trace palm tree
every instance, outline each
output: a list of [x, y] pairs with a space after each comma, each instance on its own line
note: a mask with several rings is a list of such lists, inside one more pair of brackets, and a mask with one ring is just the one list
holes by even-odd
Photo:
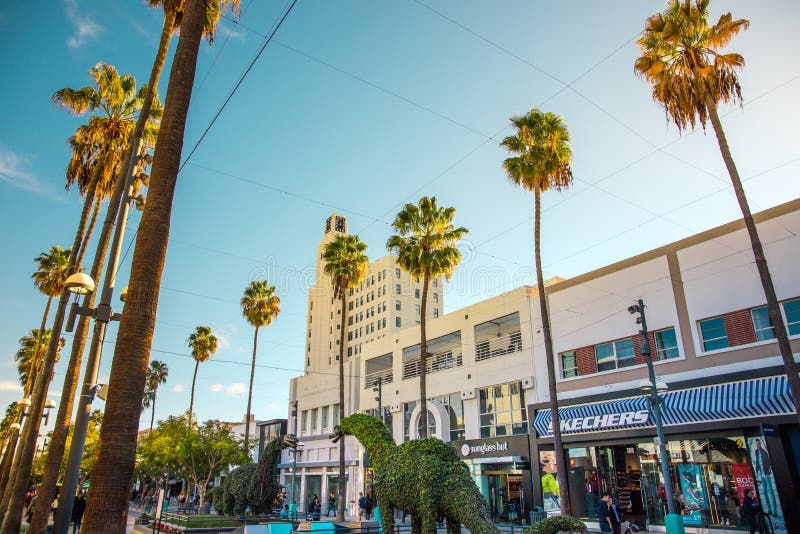
[[[549, 398], [553, 426], [554, 446], [557, 464], [565, 466], [559, 419], [554, 360], [547, 296], [545, 290], [542, 269], [540, 245], [541, 241], [541, 193], [553, 189], [559, 191], [569, 187], [572, 182], [572, 173], [570, 165], [572, 154], [569, 144], [569, 133], [561, 117], [553, 113], [532, 109], [527, 115], [511, 117], [511, 122], [517, 130], [516, 134], [505, 138], [500, 145], [518, 156], [504, 159], [503, 166], [512, 183], [534, 193], [535, 228], [534, 247], [539, 302], [547, 365]], [[561, 494], [562, 510], [566, 515], [570, 513], [569, 489], [565, 469], [559, 469], [558, 482]]]
[[[168, 374], [168, 367], [166, 363], [156, 360], [152, 360], [146, 372], [146, 393], [144, 399], [146, 399], [146, 407], [152, 407], [152, 411], [150, 427], [150, 432], [153, 429], [157, 391], [159, 385], [166, 382]], [[145, 402], [143, 399], [143, 406]]]
[[[35, 382], [40, 376], [46, 352], [46, 347], [50, 340], [52, 332], [48, 329], [42, 331], [34, 329], [30, 333], [19, 340], [20, 347], [15, 356], [15, 360], [17, 367], [20, 383], [23, 387], [23, 398], [29, 398]], [[66, 341], [61, 337], [59, 344], [59, 349], [63, 347]], [[57, 355], [58, 360], [60, 357], [60, 351]]]
[[210, 2], [187, 2], [181, 21], [181, 33], [172, 64], [167, 99], [152, 168], [148, 204], [140, 223], [132, 263], [128, 297], [118, 333], [118, 343], [113, 359], [105, 421], [113, 421], [113, 425], [103, 425], [92, 478], [94, 489], [88, 499], [84, 527], [88, 531], [101, 533], [121, 531], [125, 529], [129, 485], [134, 471], [136, 435], [138, 426], [137, 409], [140, 405], [144, 389], [145, 373], [151, 347], [161, 278], [165, 261], [173, 196], [180, 164], [186, 118], [191, 97], [199, 47], [207, 9], [215, 5], [219, 10], [232, 4], [232, 0], [217, 0]]
[[398, 255], [398, 264], [416, 280], [423, 283], [420, 322], [420, 361], [419, 366], [420, 390], [421, 438], [427, 437], [428, 419], [426, 381], [428, 357], [426, 331], [427, 298], [430, 280], [442, 276], [449, 280], [461, 259], [460, 252], [456, 246], [457, 242], [470, 232], [465, 228], [454, 226], [453, 221], [456, 211], [453, 207], [439, 207], [435, 197], [422, 197], [417, 205], [407, 203], [397, 215], [392, 225], [397, 234], [390, 237], [387, 243], [387, 248]]
[[719, 103], [740, 103], [742, 97], [737, 71], [744, 66], [745, 60], [739, 53], [721, 54], [720, 50], [727, 46], [736, 35], [750, 26], [746, 19], [733, 19], [730, 13], [723, 14], [715, 25], [710, 25], [708, 9], [709, 0], [670, 0], [664, 12], [655, 14], [647, 19], [642, 37], [637, 41], [642, 54], [635, 62], [635, 73], [652, 85], [652, 98], [663, 107], [667, 115], [681, 131], [689, 127], [694, 129], [698, 122], [705, 128], [707, 120], [711, 122], [743, 216], [766, 299], [769, 314], [787, 375], [797, 417], [800, 421], [800, 379], [763, 248], [750, 208], [717, 111]]
[[[146, 85], [137, 90], [136, 80], [131, 75], [120, 75], [113, 66], [99, 63], [88, 72], [94, 84], [77, 89], [65, 88], [56, 92], [52, 99], [54, 103], [76, 114], [93, 113], [86, 124], [79, 127], [70, 141], [73, 152], [67, 171], [67, 188], [76, 185], [88, 204], [94, 202], [92, 217], [84, 236], [76, 260], [76, 266], [81, 266], [96, 219], [100, 203], [110, 197], [107, 215], [102, 227], [90, 273], [93, 280], [99, 281], [102, 275], [108, 247], [114, 227], [120, 196], [116, 194], [117, 183], [125, 181], [122, 171], [127, 146], [132, 142], [135, 126], [141, 117], [145, 124], [143, 136], [147, 144], [154, 145], [162, 112], [161, 103], [155, 97], [146, 113], [143, 109], [145, 97], [150, 91]], [[49, 506], [53, 499], [66, 444], [76, 391], [80, 377], [80, 369], [90, 324], [89, 317], [80, 317], [74, 336], [69, 364], [65, 373], [62, 395], [44, 470], [42, 487], [37, 502], [42, 505], [33, 515], [30, 530], [44, 529], [47, 523]], [[84, 296], [83, 307], [94, 307], [95, 293]]]
[[245, 434], [244, 441], [245, 449], [249, 455], [249, 450], [251, 406], [257, 350], [259, 328], [270, 325], [280, 313], [280, 299], [275, 293], [275, 287], [268, 285], [266, 280], [253, 281], [246, 289], [240, 302], [243, 314], [249, 324], [255, 328], [247, 408], [245, 423]]
[[[365, 277], [369, 264], [369, 259], [366, 253], [367, 247], [356, 235], [349, 235], [337, 234], [333, 240], [326, 244], [323, 254], [323, 258], [325, 262], [324, 272], [330, 276], [333, 288], [334, 296], [341, 300], [341, 315], [339, 347], [339, 412], [340, 418], [344, 418], [345, 396], [344, 367], [345, 332], [347, 308], [346, 303], [348, 290], [359, 285]], [[337, 501], [337, 521], [344, 521], [345, 499], [345, 443], [342, 439], [339, 445], [339, 493]]]
[[[195, 367], [192, 384], [190, 402], [188, 413], [190, 427], [192, 422], [194, 398], [195, 387], [199, 364], [209, 360], [217, 350], [218, 344], [218, 339], [212, 332], [211, 328], [207, 326], [197, 326], [195, 332], [188, 337], [188, 344], [191, 349], [191, 354], [195, 361]], [[146, 384], [150, 384], [149, 379]], [[153, 396], [156, 394], [153, 390]]]

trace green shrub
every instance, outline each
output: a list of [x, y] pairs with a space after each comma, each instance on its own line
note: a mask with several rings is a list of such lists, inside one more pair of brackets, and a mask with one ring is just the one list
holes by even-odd
[[557, 534], [563, 531], [569, 532], [572, 531], [582, 532], [586, 529], [586, 525], [582, 522], [570, 516], [551, 516], [535, 524], [528, 532], [530, 534]]

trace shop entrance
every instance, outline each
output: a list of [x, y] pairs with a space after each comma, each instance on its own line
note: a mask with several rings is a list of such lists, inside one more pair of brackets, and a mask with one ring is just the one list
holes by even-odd
[[644, 526], [645, 514], [642, 497], [641, 482], [641, 468], [635, 445], [618, 445], [617, 446], [597, 447], [597, 456], [600, 491], [609, 493], [626, 520], [635, 521], [639, 524]]
[[496, 522], [516, 522], [521, 520], [523, 516], [522, 504], [523, 500], [522, 489], [523, 478], [521, 473], [512, 473], [507, 470], [493, 469], [488, 464], [480, 475], [486, 482], [484, 494], [488, 501], [492, 518]]

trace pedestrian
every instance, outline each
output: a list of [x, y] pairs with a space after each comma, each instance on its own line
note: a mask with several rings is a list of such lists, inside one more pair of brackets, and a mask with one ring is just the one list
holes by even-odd
[[370, 498], [369, 495], [365, 496], [365, 515], [368, 522], [371, 518], [372, 510], [373, 510], [374, 504], [371, 498]]
[[609, 494], [604, 492], [601, 496], [601, 499], [597, 502], [596, 509], [598, 519], [601, 532], [613, 532], [613, 530], [609, 505]]
[[329, 517], [332, 515], [336, 516], [336, 501], [334, 492], [331, 491], [329, 494], [328, 503], [328, 507], [327, 516]]
[[56, 516], [58, 507], [59, 505], [59, 496], [57, 493], [51, 505], [51, 510], [53, 517], [53, 521], [55, 521]]
[[26, 520], [29, 524], [31, 522], [32, 516], [36, 502], [37, 502], [38, 496], [37, 492], [34, 489], [34, 493], [27, 508]]
[[80, 492], [75, 499], [72, 512], [73, 534], [80, 530], [82, 522], [82, 518], [86, 507], [86, 499], [83, 492]]
[[766, 534], [766, 530], [764, 526], [763, 515], [763, 509], [755, 496], [755, 493], [753, 489], [746, 489], [744, 493], [744, 502], [742, 506], [741, 515], [744, 520], [750, 525], [750, 534], [754, 534], [757, 529], [760, 534]]
[[364, 492], [359, 492], [358, 507], [358, 513], [359, 521], [363, 521], [366, 516], [366, 498], [363, 493]]
[[613, 534], [621, 534], [621, 515], [616, 505], [611, 497], [609, 495], [608, 502], [609, 511], [609, 515], [611, 522], [612, 530]]

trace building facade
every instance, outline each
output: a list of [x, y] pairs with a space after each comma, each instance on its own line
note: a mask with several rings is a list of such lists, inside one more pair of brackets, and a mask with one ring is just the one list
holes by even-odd
[[[348, 292], [346, 313], [342, 314], [341, 299], [334, 297], [331, 279], [324, 271], [324, 248], [338, 235], [348, 235], [347, 219], [335, 213], [325, 220], [323, 238], [317, 248], [314, 286], [309, 290], [306, 331], [305, 375], [291, 380], [288, 429], [300, 439], [298, 451], [286, 451], [281, 466], [281, 479], [287, 488], [290, 501], [296, 502], [300, 510], [304, 510], [307, 502], [316, 494], [323, 503], [323, 513], [327, 512], [328, 494], [338, 495], [339, 446], [331, 442], [329, 436], [340, 417], [338, 372], [341, 328], [345, 328], [345, 373], [346, 379], [345, 414], [359, 410], [358, 378], [362, 368], [360, 355], [371, 351], [370, 347], [380, 343], [392, 333], [410, 325], [418, 324], [420, 319], [422, 284], [400, 269], [394, 256], [387, 255], [370, 264], [363, 282]], [[345, 438], [346, 474], [348, 482], [348, 507], [355, 503], [359, 487], [363, 486], [363, 452], [352, 437]], [[438, 317], [443, 307], [442, 278], [431, 280], [427, 306], [428, 319]]]
[[[689, 531], [723, 533], [739, 526], [738, 508], [744, 490], [753, 486], [778, 532], [800, 532], [799, 499], [800, 434], [747, 234], [740, 220], [567, 280], [553, 278], [547, 285], [567, 467], [557, 465], [552, 443], [546, 367], [537, 288], [525, 286], [429, 320], [427, 330], [430, 353], [427, 382], [429, 433], [451, 443], [468, 466], [496, 521], [522, 521], [537, 506], [559, 514], [561, 493], [557, 483], [557, 469], [568, 469], [572, 513], [595, 525], [595, 505], [602, 492], [610, 492], [627, 516], [652, 531], [662, 530], [667, 499], [675, 499]], [[346, 414], [365, 411], [382, 417], [399, 443], [419, 436], [419, 328], [402, 317], [399, 326], [363, 339], [346, 362]], [[338, 379], [333, 351], [336, 326], [319, 321], [320, 339], [310, 327], [311, 348], [305, 376], [293, 379], [290, 398], [298, 403], [294, 425], [304, 444], [297, 470], [304, 481], [303, 496], [330, 488], [339, 453], [328, 437], [337, 419]], [[800, 271], [795, 267], [800, 254], [800, 199], [755, 215], [795, 354], [800, 351]], [[661, 477], [651, 410], [638, 385], [647, 377], [640, 327], [627, 309], [643, 300], [657, 376], [670, 387], [663, 395], [666, 437], [675, 494], [667, 497]], [[360, 491], [371, 492], [371, 471], [357, 442], [347, 440], [349, 501]], [[309, 299], [309, 328], [313, 309], [319, 306], [327, 320], [339, 316], [329, 296]]]

